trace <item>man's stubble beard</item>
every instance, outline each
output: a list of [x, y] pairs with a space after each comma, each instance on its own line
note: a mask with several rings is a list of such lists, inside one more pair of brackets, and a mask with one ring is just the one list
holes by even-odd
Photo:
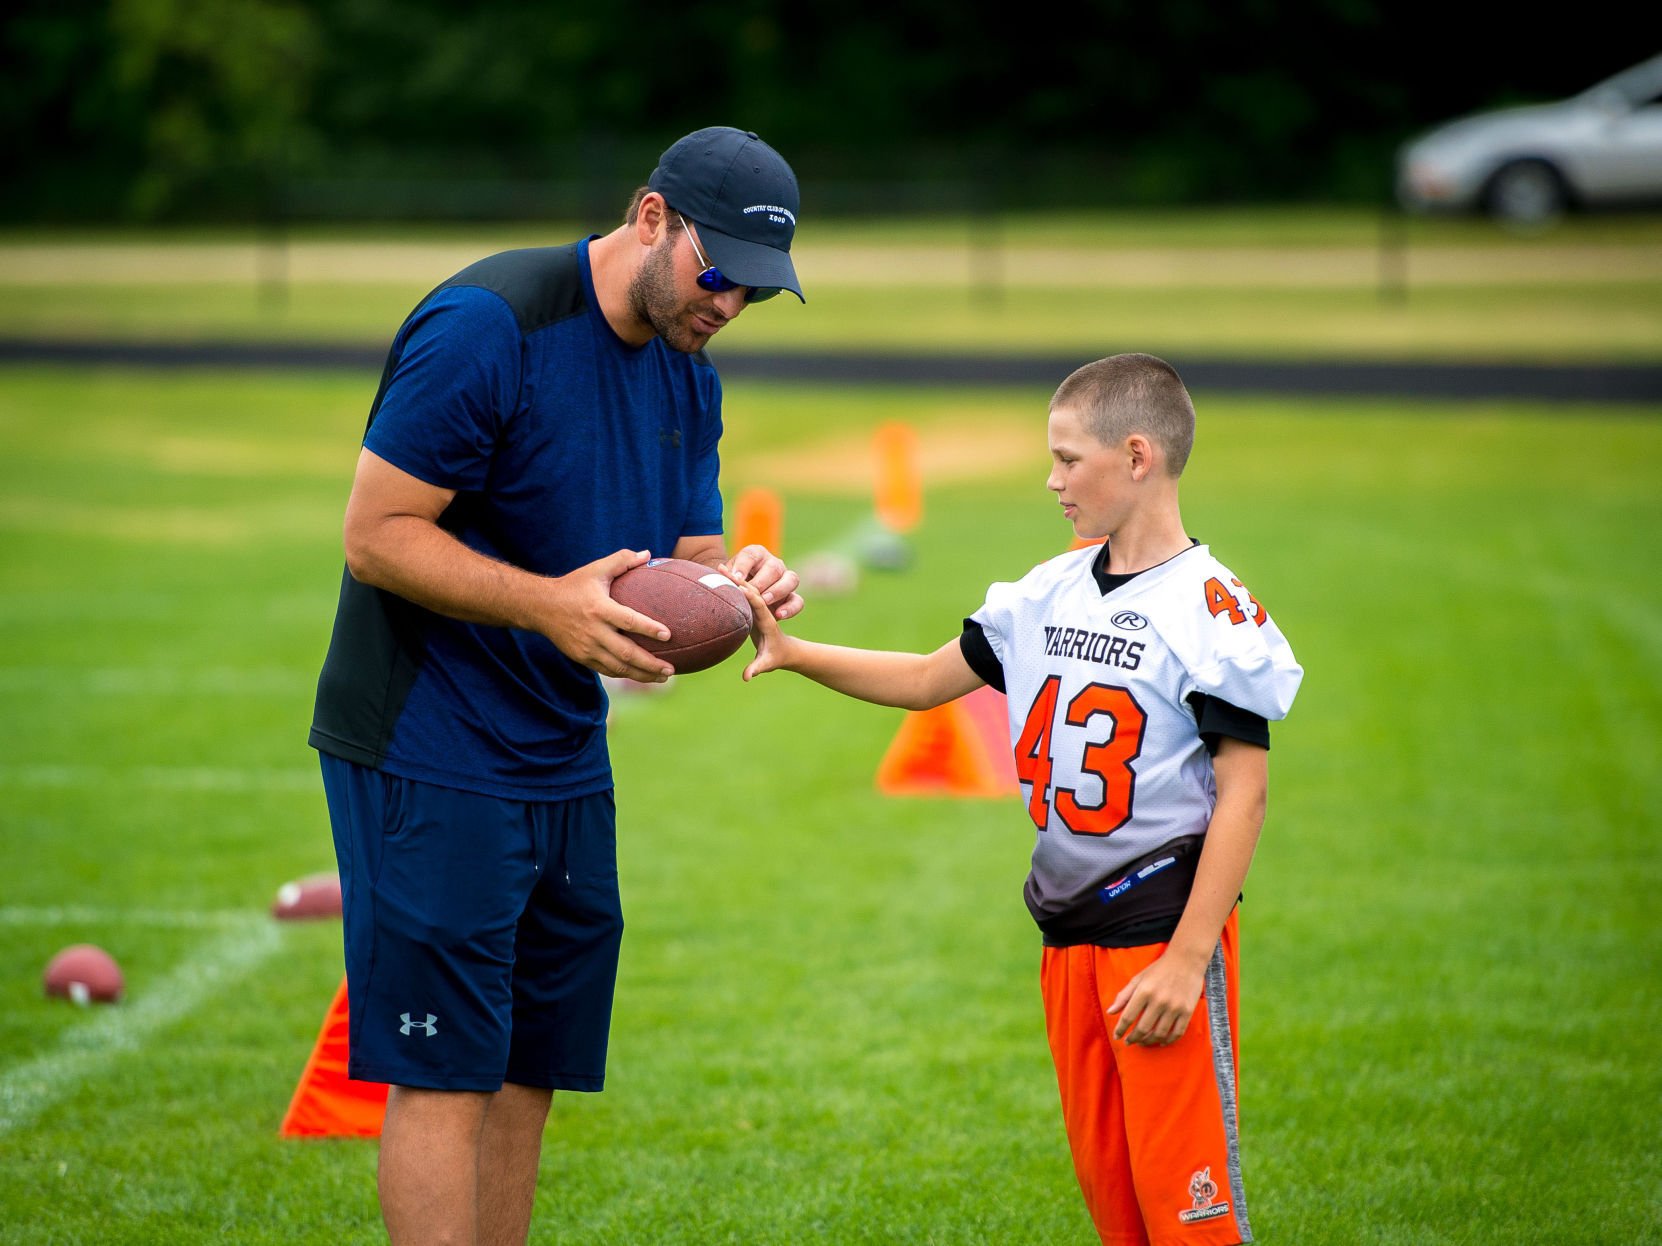
[[680, 319], [686, 308], [678, 296], [673, 268], [673, 242], [667, 238], [652, 248], [629, 284], [628, 297], [632, 313], [669, 346], [682, 353], [694, 353], [704, 348], [707, 339], [692, 332]]

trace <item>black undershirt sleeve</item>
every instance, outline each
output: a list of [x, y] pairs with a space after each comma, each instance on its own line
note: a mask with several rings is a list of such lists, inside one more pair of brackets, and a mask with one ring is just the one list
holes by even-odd
[[1222, 737], [1233, 738], [1268, 749], [1270, 745], [1268, 721], [1264, 717], [1207, 694], [1195, 692], [1189, 695], [1187, 702], [1195, 714], [1199, 733], [1210, 755], [1215, 755]]
[[959, 642], [961, 651], [971, 670], [986, 683], [1001, 692], [1006, 691], [1003, 668], [980, 624], [966, 617]]

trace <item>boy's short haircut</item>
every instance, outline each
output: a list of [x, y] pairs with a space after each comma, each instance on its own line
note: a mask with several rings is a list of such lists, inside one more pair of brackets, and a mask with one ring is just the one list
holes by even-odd
[[623, 222], [625, 226], [633, 226], [636, 221], [641, 203], [650, 188], [644, 185], [637, 188], [633, 193], [629, 202], [626, 207]]
[[1065, 406], [1076, 412], [1087, 430], [1105, 445], [1118, 445], [1133, 433], [1143, 432], [1159, 445], [1165, 454], [1167, 472], [1174, 477], [1181, 475], [1194, 445], [1195, 413], [1192, 400], [1176, 370], [1163, 360], [1149, 354], [1127, 353], [1108, 357], [1078, 368], [1064, 380], [1049, 403], [1052, 410]]

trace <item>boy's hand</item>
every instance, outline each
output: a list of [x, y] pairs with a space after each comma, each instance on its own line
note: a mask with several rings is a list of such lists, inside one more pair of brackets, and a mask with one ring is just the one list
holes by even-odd
[[1113, 1036], [1131, 1045], [1166, 1046], [1182, 1037], [1203, 993], [1205, 964], [1191, 965], [1168, 951], [1127, 982], [1107, 1009], [1108, 1016], [1119, 1014], [1120, 1018]]
[[742, 678], [747, 682], [755, 676], [777, 669], [783, 664], [783, 654], [789, 639], [782, 632], [774, 615], [767, 605], [754, 583], [740, 578], [729, 569], [728, 574], [743, 590], [749, 602], [752, 612], [751, 638], [756, 650], [756, 657], [743, 669]]

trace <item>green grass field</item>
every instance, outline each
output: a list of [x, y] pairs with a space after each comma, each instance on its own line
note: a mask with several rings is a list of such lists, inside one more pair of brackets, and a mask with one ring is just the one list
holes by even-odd
[[[1662, 1238], [1661, 997], [1662, 779], [1662, 423], [1654, 410], [1243, 400], [1200, 394], [1201, 439], [1185, 483], [1187, 525], [1239, 571], [1288, 634], [1309, 674], [1290, 720], [1276, 731], [1270, 817], [1243, 907], [1243, 1132], [1251, 1219], [1264, 1243], [1644, 1243]], [[372, 1242], [380, 1239], [370, 1142], [280, 1142], [275, 1132], [341, 972], [338, 924], [276, 924], [266, 913], [280, 882], [333, 865], [306, 724], [339, 576], [338, 520], [373, 378], [10, 369], [0, 373], [0, 863], [0, 1243]], [[628, 922], [606, 1093], [558, 1096], [545, 1147], [535, 1240], [568, 1244], [1086, 1243], [1094, 1239], [1073, 1183], [1038, 1011], [1038, 942], [1018, 895], [1032, 836], [1016, 801], [884, 800], [870, 782], [901, 715], [837, 698], [789, 675], [742, 685], [736, 661], [622, 705], [613, 732]], [[1012, 578], [1068, 541], [1043, 489], [1043, 393], [785, 389], [729, 387], [728, 498], [785, 454], [900, 417], [932, 437], [1002, 425], [1032, 448], [930, 487], [911, 572], [869, 575], [854, 596], [815, 600], [795, 630], [840, 642], [923, 649], [952, 636], [991, 579]], [[127, 970], [129, 1000], [89, 1012], [42, 998], [38, 974], [53, 951], [78, 940], [107, 946]], [[786, 486], [788, 557], [833, 544], [867, 516], [858, 488]]]

